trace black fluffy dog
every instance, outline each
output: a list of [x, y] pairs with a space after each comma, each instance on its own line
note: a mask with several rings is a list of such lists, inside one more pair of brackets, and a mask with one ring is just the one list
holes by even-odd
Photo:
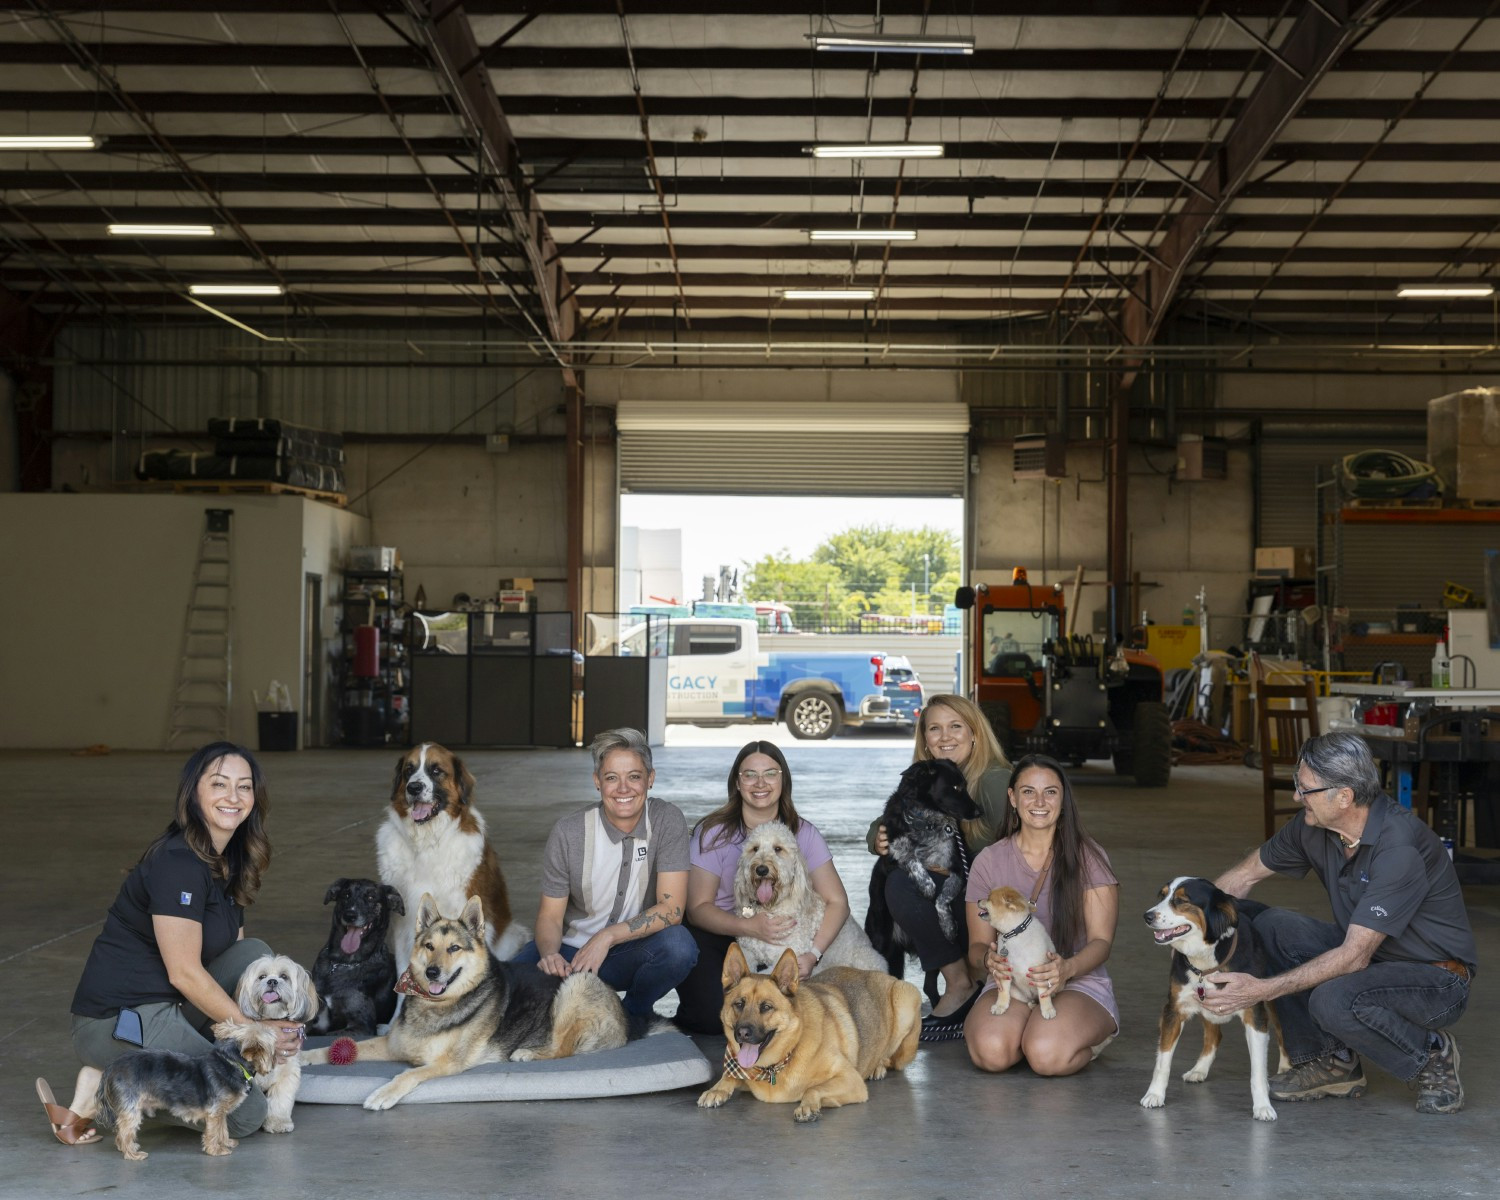
[[[954, 908], [962, 899], [968, 864], [959, 822], [979, 814], [968, 792], [962, 769], [948, 760], [936, 759], [915, 762], [905, 770], [881, 817], [892, 851], [876, 860], [869, 886], [869, 903], [864, 928], [876, 950], [885, 956], [891, 975], [903, 976], [906, 954], [910, 947], [902, 930], [895, 924], [886, 901], [886, 883], [892, 871], [907, 870], [923, 893], [931, 896], [938, 907], [940, 925], [950, 938], [962, 931]], [[927, 865], [944, 867], [950, 872], [939, 889], [925, 869]], [[935, 972], [929, 972], [925, 988], [933, 1003], [937, 1001]]]
[[386, 939], [391, 913], [405, 914], [403, 898], [395, 888], [367, 879], [340, 878], [329, 886], [323, 903], [334, 903], [329, 939], [318, 955], [311, 975], [323, 1005], [307, 1030], [318, 1035], [341, 1029], [368, 1035], [375, 1033], [377, 1025], [391, 1021], [398, 998], [393, 990], [396, 978], [395, 959]]

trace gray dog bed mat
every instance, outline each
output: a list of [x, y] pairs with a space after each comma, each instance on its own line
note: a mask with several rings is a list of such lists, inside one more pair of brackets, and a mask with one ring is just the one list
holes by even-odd
[[[459, 1102], [599, 1098], [658, 1092], [704, 1084], [715, 1075], [713, 1067], [687, 1036], [676, 1031], [645, 1037], [616, 1050], [595, 1052], [552, 1061], [483, 1064], [461, 1074], [425, 1081], [399, 1103], [404, 1104]], [[406, 1063], [357, 1060], [341, 1067], [330, 1064], [304, 1067], [296, 1102], [319, 1104], [361, 1104], [370, 1093], [410, 1066]], [[332, 1043], [333, 1037], [308, 1039], [309, 1048]]]

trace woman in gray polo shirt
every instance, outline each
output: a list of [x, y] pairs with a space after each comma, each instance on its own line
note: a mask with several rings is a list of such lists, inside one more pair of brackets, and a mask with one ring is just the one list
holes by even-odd
[[534, 939], [512, 961], [537, 964], [544, 972], [563, 977], [580, 971], [597, 973], [604, 982], [624, 992], [624, 1007], [631, 1015], [650, 1016], [656, 1002], [686, 976], [697, 960], [697, 944], [681, 923], [685, 907], [689, 861], [688, 826], [676, 806], [648, 796], [655, 779], [650, 748], [640, 731], [626, 728], [602, 732], [591, 744], [594, 783], [600, 803], [562, 817], [551, 831], [544, 851], [542, 889]]

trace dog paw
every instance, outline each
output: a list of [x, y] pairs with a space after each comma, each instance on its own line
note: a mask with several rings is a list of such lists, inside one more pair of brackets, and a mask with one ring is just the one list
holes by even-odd
[[1164, 1106], [1165, 1102], [1165, 1097], [1164, 1092], [1158, 1092], [1154, 1090], [1150, 1090], [1142, 1098], [1139, 1103], [1143, 1108], [1160, 1108]]
[[1186, 1082], [1191, 1083], [1200, 1083], [1205, 1081], [1208, 1076], [1208, 1070], [1195, 1067], [1182, 1074], [1181, 1078]]
[[148, 1153], [136, 1146], [122, 1152], [124, 1158], [130, 1161], [143, 1161], [148, 1157]]
[[1253, 1109], [1253, 1118], [1260, 1121], [1273, 1121], [1277, 1120], [1277, 1115], [1274, 1109], [1269, 1104], [1262, 1106], [1255, 1106]]
[[821, 1113], [819, 1108], [810, 1107], [805, 1104], [799, 1104], [793, 1114], [794, 1120], [800, 1123], [811, 1123], [819, 1120]]
[[522, 1048], [515, 1049], [510, 1056], [510, 1061], [517, 1062], [524, 1062], [535, 1061], [537, 1057], [535, 1048]]
[[722, 1106], [730, 1097], [732, 1093], [728, 1090], [715, 1087], [702, 1093], [697, 1101], [697, 1106], [704, 1108], [716, 1108]]
[[881, 1080], [887, 1075], [887, 1064], [880, 1064], [866, 1077], [870, 1080]]
[[1043, 1020], [1051, 1020], [1056, 1018], [1057, 1014], [1055, 1007], [1044, 999], [1040, 1006], [1040, 1014]]
[[294, 1123], [289, 1119], [268, 1117], [261, 1127], [262, 1131], [269, 1133], [288, 1133], [294, 1131]]
[[363, 1103], [364, 1108], [371, 1111], [384, 1111], [394, 1106], [401, 1099], [401, 1093], [389, 1083], [377, 1089], [368, 1096]]

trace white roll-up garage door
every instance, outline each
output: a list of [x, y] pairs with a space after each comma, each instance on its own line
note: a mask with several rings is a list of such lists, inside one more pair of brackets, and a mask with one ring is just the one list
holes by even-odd
[[883, 401], [875, 402], [809, 402], [775, 399], [736, 404], [622, 399], [617, 408], [621, 491], [642, 493], [822, 495], [963, 496], [968, 458], [969, 410], [962, 402]]

